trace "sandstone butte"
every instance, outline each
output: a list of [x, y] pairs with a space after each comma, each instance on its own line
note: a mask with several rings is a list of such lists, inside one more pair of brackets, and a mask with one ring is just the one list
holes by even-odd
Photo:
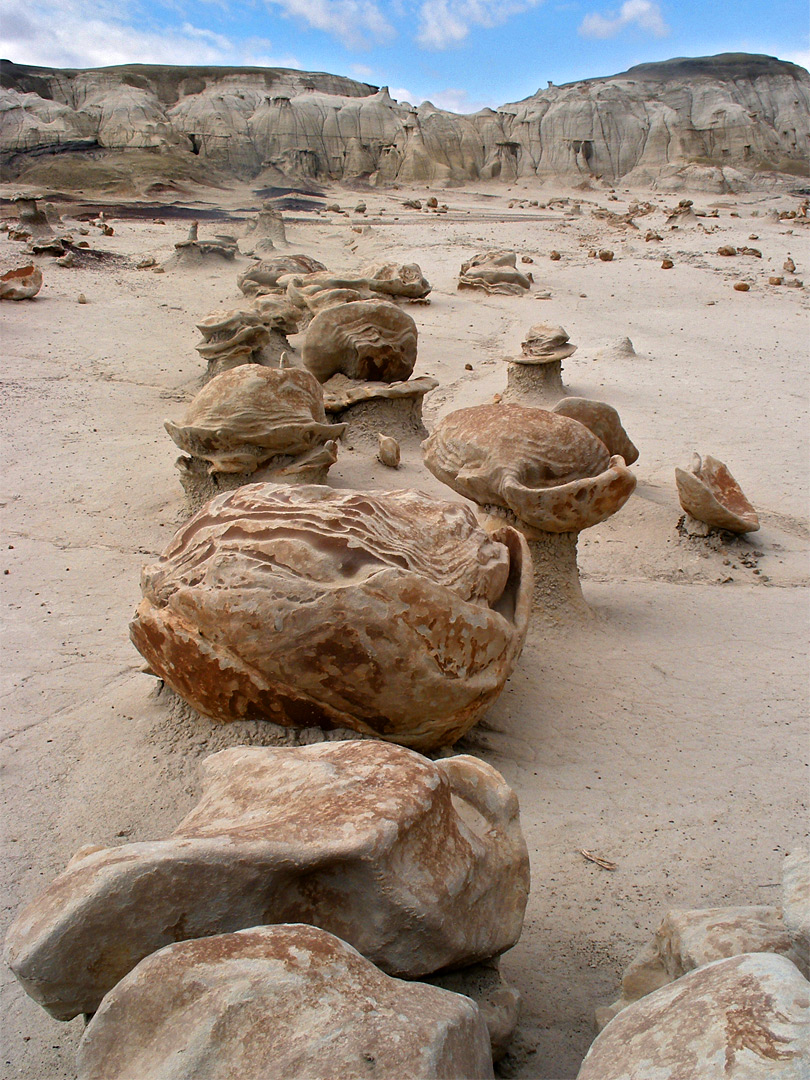
[[593, 176], [639, 184], [683, 174], [692, 186], [735, 191], [746, 184], [743, 173], [777, 169], [806, 175], [810, 143], [810, 75], [797, 65], [763, 55], [723, 54], [639, 65], [614, 76], [549, 87], [521, 101], [469, 115], [449, 114], [424, 101], [418, 108], [392, 100], [387, 89], [332, 75], [271, 68], [170, 67], [133, 65], [87, 70], [55, 70], [2, 62], [0, 73], [0, 156], [10, 179], [28, 183], [86, 183], [101, 176], [156, 181], [155, 167], [166, 177], [210, 180], [213, 172], [271, 183], [291, 178], [336, 181], [363, 178], [373, 184], [486, 180], [538, 176], [576, 182]]

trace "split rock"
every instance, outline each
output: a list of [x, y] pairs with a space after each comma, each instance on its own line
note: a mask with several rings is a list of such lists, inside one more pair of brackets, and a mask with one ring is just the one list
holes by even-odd
[[41, 270], [33, 264], [10, 270], [0, 276], [0, 300], [9, 300], [18, 301], [35, 297], [41, 288], [43, 279]]
[[262, 718], [290, 726], [347, 727], [421, 749], [451, 744], [473, 725], [502, 688], [522, 648], [528, 619], [531, 572], [523, 539], [510, 527], [490, 537], [478, 526], [471, 509], [408, 491], [364, 493], [320, 487], [252, 484], [216, 498], [180, 529], [158, 562], [142, 572], [143, 599], [131, 625], [131, 638], [154, 671], [199, 712], [221, 721]]
[[675, 469], [676, 482], [679, 500], [683, 509], [694, 518], [710, 527], [737, 533], [757, 531], [760, 526], [756, 512], [725, 465], [709, 455], [702, 457], [695, 453], [688, 471], [680, 468]]
[[236, 1076], [257, 1080], [268, 1078], [331, 1080], [335, 1078], [395, 1077], [399, 1080], [437, 1080], [448, 1077], [485, 1080], [494, 1076], [486, 1027], [477, 1006], [467, 998], [421, 983], [405, 982], [385, 975], [339, 938], [310, 926], [294, 924], [246, 929], [236, 933], [172, 945], [147, 958], [108, 994], [83, 1036], [78, 1055], [78, 1080], [199, 1080], [233, 1080]]
[[235, 747], [210, 756], [203, 764], [202, 798], [168, 839], [79, 852], [52, 884], [19, 914], [7, 935], [6, 958], [28, 993], [58, 1020], [97, 1011], [101, 998], [144, 958], [171, 943], [276, 923], [305, 922], [337, 935], [390, 974], [413, 978], [478, 962], [512, 947], [520, 935], [529, 886], [528, 858], [515, 795], [498, 772], [476, 758], [461, 755], [433, 762], [412, 751], [376, 740], [328, 742], [296, 748]]

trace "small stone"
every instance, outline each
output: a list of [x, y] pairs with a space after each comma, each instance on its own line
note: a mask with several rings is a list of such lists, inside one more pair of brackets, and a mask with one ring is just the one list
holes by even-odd
[[750, 234], [748, 238], [750, 240], [755, 240], [759, 239], [759, 238], [758, 234]]
[[366, 203], [361, 201], [356, 205], [354, 209], [354, 213], [359, 214], [365, 214], [367, 209]]
[[136, 269], [140, 270], [152, 268], [157, 265], [157, 260], [152, 256], [147, 256], [140, 260], [136, 265]]
[[737, 249], [730, 245], [723, 245], [717, 249], [717, 254], [722, 256], [729, 257], [737, 255]]
[[163, 274], [166, 272], [164, 267], [160, 266], [158, 266], [153, 269], [153, 273], [158, 274]]
[[532, 257], [524, 254], [521, 258], [521, 262], [528, 264], [533, 264], [534, 261]]
[[388, 468], [398, 468], [400, 464], [401, 453], [399, 443], [392, 437], [379, 433], [378, 436], [378, 449], [377, 456], [379, 461]]
[[784, 281], [783, 277], [779, 276], [771, 276], [768, 280], [768, 284], [774, 286], [779, 286], [783, 285]]
[[669, 269], [673, 268], [674, 264], [671, 259], [665, 258], [661, 264], [661, 269]]
[[465, 363], [465, 370], [472, 371], [473, 369], [473, 365], [469, 363]]
[[69, 268], [75, 266], [75, 256], [72, 251], [68, 251], [64, 256], [56, 259], [57, 266], [58, 265]]
[[551, 261], [561, 261], [561, 255], [559, 251], [554, 250], [550, 253], [549, 257]]
[[432, 196], [427, 199], [426, 205], [430, 208], [438, 208], [439, 205], [436, 196]]
[[614, 257], [613, 251], [606, 249], [601, 249], [598, 253], [598, 257], [601, 261], [606, 262], [612, 261]]
[[787, 272], [794, 273], [796, 269], [796, 265], [792, 257], [788, 256], [783, 265], [783, 269]]
[[744, 282], [736, 282], [733, 287], [735, 291], [744, 292], [749, 291], [750, 287], [748, 283]]
[[77, 302], [80, 304], [88, 304], [88, 299], [84, 293], [80, 293], [77, 298]]
[[648, 230], [645, 236], [645, 242], [654, 241], [661, 241], [662, 237], [659, 233], [653, 230]]

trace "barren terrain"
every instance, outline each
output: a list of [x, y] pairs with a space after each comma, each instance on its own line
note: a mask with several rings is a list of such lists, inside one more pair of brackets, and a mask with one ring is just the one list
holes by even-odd
[[[457, 749], [480, 755], [502, 772], [517, 792], [532, 864], [533, 888], [522, 939], [501, 964], [524, 998], [521, 1024], [501, 1076], [572, 1079], [594, 1035], [593, 1009], [617, 996], [620, 973], [671, 907], [769, 903], [786, 853], [805, 838], [808, 794], [808, 290], [767, 284], [791, 253], [798, 281], [810, 276], [808, 227], [774, 212], [798, 209], [800, 198], [776, 191], [733, 196], [691, 195], [702, 216], [672, 229], [665, 216], [685, 194], [555, 189], [524, 180], [513, 187], [435, 190], [447, 215], [402, 208], [403, 198], [429, 196], [430, 190], [328, 192], [349, 214], [285, 211], [290, 251], [306, 252], [336, 270], [353, 270], [380, 258], [419, 263], [433, 286], [430, 305], [408, 307], [420, 330], [418, 370], [441, 380], [424, 404], [426, 425], [459, 406], [489, 401], [505, 387], [506, 364], [533, 322], [561, 323], [579, 349], [562, 367], [568, 393], [612, 403], [640, 452], [637, 491], [620, 514], [580, 538], [580, 568], [593, 619], [535, 628], [503, 696]], [[152, 207], [132, 217], [109, 205], [113, 237], [91, 229], [91, 247], [121, 257], [67, 269], [39, 258], [46, 282], [35, 301], [2, 304], [3, 596], [3, 928], [84, 843], [106, 845], [164, 836], [195, 801], [199, 759], [229, 744], [262, 740], [261, 725], [220, 726], [173, 716], [128, 640], [127, 623], [139, 598], [139, 569], [162, 550], [184, 513], [174, 446], [162, 427], [197, 390], [204, 363], [195, 351], [199, 319], [242, 302], [235, 275], [249, 260], [157, 274], [135, 266], [147, 254], [164, 263], [197, 215], [201, 237], [239, 230], [261, 203], [249, 186], [189, 189], [177, 197], [182, 210]], [[747, 539], [706, 540], [681, 535], [673, 471], [695, 450], [724, 460], [761, 516], [762, 528]], [[60, 1025], [37, 1008], [6, 969], [2, 974], [3, 1075], [40, 1080], [71, 1078], [82, 1020]], [[454, 499], [421, 465], [417, 442], [403, 448], [403, 465], [394, 473], [349, 438], [328, 478], [335, 487], [413, 487]], [[535, 284], [525, 298], [455, 291], [458, 266], [475, 252], [494, 246], [530, 257]], [[593, 214], [649, 198], [656, 208], [630, 228]], [[71, 232], [77, 215], [104, 205], [88, 196], [84, 203], [54, 200]], [[1, 235], [0, 271], [25, 263], [22, 246]], [[763, 255], [718, 256], [720, 245], [753, 246]], [[583, 848], [617, 864], [613, 872], [583, 858]], [[636, 355], [609, 348], [628, 335]], [[615, 251], [610, 263], [587, 254], [602, 247]], [[369, 207], [364, 217], [351, 211], [361, 197]]]

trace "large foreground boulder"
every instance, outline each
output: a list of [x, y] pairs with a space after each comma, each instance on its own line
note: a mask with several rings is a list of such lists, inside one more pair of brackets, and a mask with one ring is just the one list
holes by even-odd
[[142, 572], [143, 600], [130, 627], [132, 640], [154, 671], [199, 712], [217, 720], [266, 719], [293, 727], [350, 728], [424, 750], [454, 743], [475, 722], [501, 690], [521, 650], [528, 624], [531, 570], [524, 540], [508, 525], [490, 537], [478, 525], [471, 509], [408, 491], [365, 493], [307, 485], [295, 487], [251, 484], [212, 500], [178, 532], [158, 562]]
[[476, 1080], [493, 1077], [487, 1029], [476, 1005], [466, 997], [420, 983], [406, 983], [383, 974], [343, 941], [309, 925], [250, 928], [237, 933], [169, 946], [144, 961], [107, 995], [85, 1033], [78, 1052], [78, 1080], [258, 1080], [326, 1080], [373, 1077], [421, 1080], [455, 1077]]
[[7, 936], [6, 959], [28, 993], [58, 1020], [96, 1011], [103, 996], [143, 958], [172, 942], [230, 932], [257, 925], [301, 921], [334, 932], [390, 974], [418, 977], [484, 960], [509, 948], [519, 939], [529, 886], [528, 858], [515, 795], [495, 769], [469, 756], [450, 757], [434, 763], [412, 751], [381, 742], [360, 740], [287, 748], [238, 747], [215, 754], [204, 762], [202, 798], [168, 839], [80, 850], [61, 875], [17, 917]]
[[700, 968], [629, 1006], [610, 1022], [591, 1047], [576, 1080], [803, 1080], [807, 1080], [810, 1057], [810, 984], [787, 958], [768, 953], [755, 953], [723, 959]]

